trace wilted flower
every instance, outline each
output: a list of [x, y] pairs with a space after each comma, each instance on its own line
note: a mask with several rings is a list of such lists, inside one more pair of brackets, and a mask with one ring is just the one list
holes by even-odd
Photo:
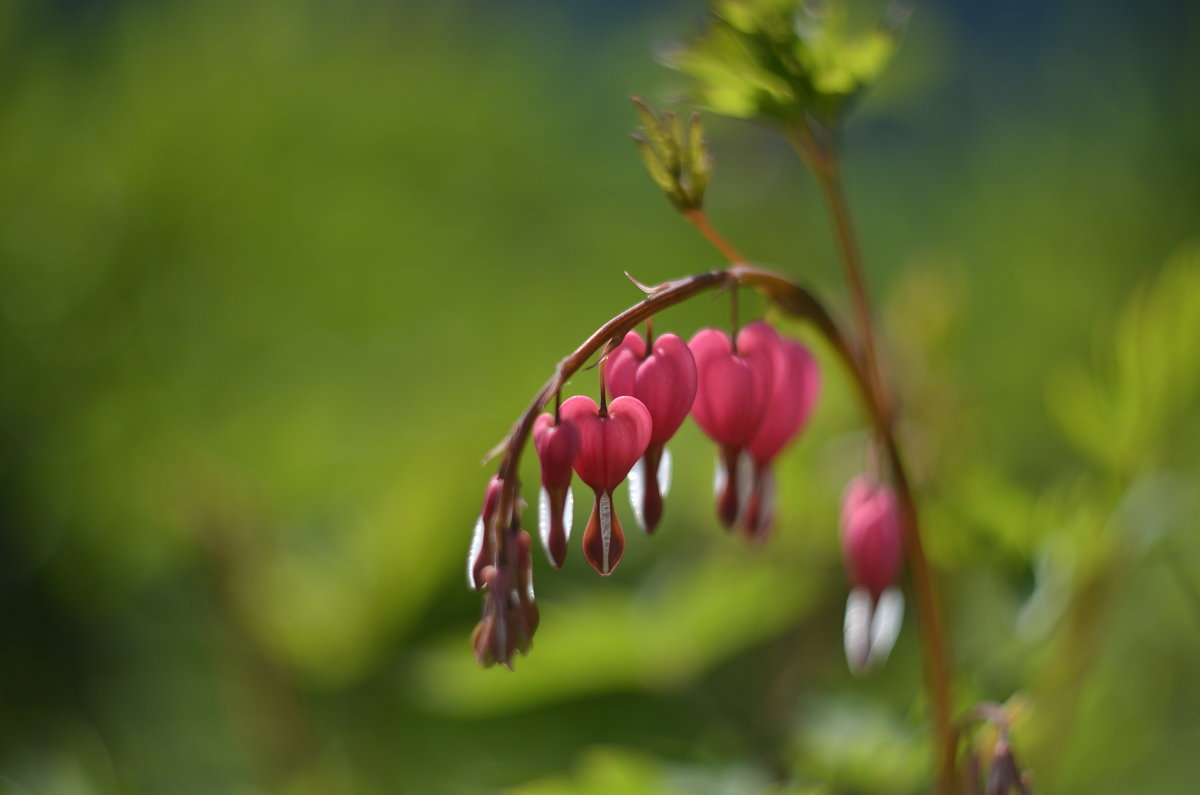
[[580, 434], [580, 450], [574, 461], [574, 469], [581, 479], [595, 491], [595, 502], [583, 538], [584, 558], [602, 575], [610, 574], [619, 562], [624, 552], [624, 534], [612, 506], [612, 491], [618, 486], [645, 451], [651, 437], [652, 421], [648, 410], [637, 398], [621, 395], [602, 408], [587, 396], [574, 396], [563, 403], [559, 415], [574, 423]]
[[697, 389], [697, 374], [693, 356], [685, 341], [673, 334], [665, 334], [655, 338], [649, 352], [645, 341], [638, 333], [630, 331], [609, 356], [605, 370], [605, 382], [611, 394], [633, 396], [643, 403], [653, 420], [650, 440], [645, 453], [630, 472], [630, 499], [638, 524], [648, 532], [653, 532], [661, 519], [664, 498], [670, 487], [671, 457], [664, 445], [677, 431], [691, 410]]
[[527, 654], [539, 622], [539, 614], [534, 599], [532, 576], [531, 538], [527, 532], [517, 529], [505, 531], [510, 533], [500, 566], [486, 565], [481, 572], [481, 581], [486, 593], [482, 617], [471, 638], [478, 661], [486, 667], [498, 662], [511, 668], [513, 653]]

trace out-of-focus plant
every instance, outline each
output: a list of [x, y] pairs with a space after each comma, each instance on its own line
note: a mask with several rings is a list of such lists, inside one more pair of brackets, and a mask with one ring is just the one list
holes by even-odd
[[[765, 322], [739, 328], [737, 289], [751, 287], [784, 313], [811, 324], [839, 358], [857, 386], [872, 430], [872, 454], [879, 464], [848, 487], [842, 518], [843, 549], [853, 589], [846, 608], [844, 634], [848, 663], [858, 671], [885, 659], [898, 633], [903, 602], [894, 584], [904, 549], [917, 605], [934, 739], [936, 788], [943, 793], [955, 790], [955, 736], [951, 726], [950, 672], [932, 574], [923, 548], [916, 503], [896, 433], [896, 411], [880, 365], [862, 262], [839, 175], [838, 138], [849, 104], [882, 70], [894, 46], [894, 24], [863, 36], [847, 33], [842, 3], [810, 5], [788, 0], [723, 0], [714, 4], [710, 30], [674, 57], [674, 65], [698, 80], [697, 96], [714, 111], [768, 122], [791, 142], [818, 181], [825, 198], [855, 311], [853, 333], [845, 331], [816, 295], [786, 277], [751, 266], [712, 226], [702, 206], [712, 164], [696, 114], [685, 129], [675, 114], [658, 114], [641, 99], [634, 102], [643, 127], [635, 139], [647, 171], [677, 210], [731, 262], [728, 268], [643, 288], [648, 297], [601, 326], [562, 361], [496, 450], [502, 460], [484, 501], [468, 557], [468, 582], [484, 592], [484, 616], [474, 634], [475, 655], [486, 665], [511, 662], [515, 651], [528, 652], [539, 618], [534, 599], [529, 533], [522, 529], [518, 467], [521, 453], [536, 425], [543, 485], [569, 484], [568, 461], [597, 497], [583, 540], [584, 555], [598, 572], [608, 575], [620, 561], [626, 542], [612, 502], [612, 490], [633, 471], [634, 512], [644, 516], [646, 488], [666, 494], [670, 476], [660, 447], [678, 426], [676, 403], [718, 444], [717, 517], [728, 528], [737, 527], [750, 539], [762, 539], [773, 522], [775, 483], [766, 462], [800, 430], [816, 396], [816, 371], [805, 349], [782, 340]], [[731, 334], [712, 328], [700, 330], [685, 348], [670, 335], [670, 350], [656, 348], [650, 321], [662, 310], [717, 288], [732, 294]], [[551, 562], [561, 566], [570, 503], [543, 492], [538, 522]], [[599, 405], [580, 395], [561, 401], [566, 381], [596, 355], [602, 372]], [[642, 367], [637, 373], [618, 386], [608, 377], [616, 371]], [[657, 451], [647, 451], [652, 435], [665, 422], [671, 428], [657, 437]], [[646, 322], [645, 341], [632, 331]], [[608, 403], [605, 386], [620, 396]], [[538, 415], [553, 400], [553, 413]]]

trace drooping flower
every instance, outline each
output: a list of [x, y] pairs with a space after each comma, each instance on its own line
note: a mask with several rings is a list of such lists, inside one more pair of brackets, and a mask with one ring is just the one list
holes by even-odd
[[752, 463], [746, 451], [765, 415], [772, 391], [774, 349], [778, 342], [777, 333], [766, 323], [756, 322], [745, 326], [737, 335], [736, 352], [726, 332], [711, 328], [702, 329], [688, 342], [696, 363], [698, 386], [691, 414], [702, 430], [720, 446], [715, 486], [718, 517], [726, 527], [733, 527], [748, 498], [752, 479]]
[[479, 590], [484, 584], [482, 576], [483, 569], [490, 564], [494, 555], [494, 528], [497, 521], [504, 481], [498, 476], [494, 476], [488, 483], [482, 508], [474, 528], [472, 539], [468, 552], [466, 573], [469, 586], [474, 590]]
[[652, 421], [648, 410], [638, 399], [628, 396], [618, 396], [602, 410], [589, 396], [575, 396], [562, 403], [560, 416], [574, 422], [580, 434], [580, 450], [574, 461], [575, 472], [595, 493], [595, 501], [583, 538], [584, 558], [602, 575], [610, 574], [619, 562], [624, 552], [624, 534], [612, 505], [612, 493], [646, 450], [651, 435]]
[[773, 460], [805, 426], [815, 406], [820, 386], [820, 373], [815, 359], [805, 346], [794, 340], [780, 337], [773, 350], [773, 378], [771, 396], [764, 418], [747, 449], [754, 465], [753, 488], [743, 511], [740, 525], [749, 538], [760, 540], [766, 537], [773, 525], [775, 512]]
[[486, 667], [498, 662], [511, 669], [514, 652], [527, 654], [540, 619], [534, 596], [532, 577], [532, 540], [527, 532], [519, 529], [514, 518], [514, 525], [505, 532], [509, 533], [500, 565], [485, 565], [481, 572], [481, 581], [486, 593], [482, 618], [472, 635], [472, 642], [478, 661]]
[[645, 340], [632, 330], [609, 356], [605, 370], [605, 381], [610, 393], [619, 396], [632, 396], [641, 401], [651, 415], [652, 425], [650, 440], [644, 455], [630, 472], [630, 498], [636, 519], [645, 531], [653, 533], [661, 519], [664, 499], [670, 487], [671, 459], [665, 444], [679, 429], [692, 407], [697, 388], [697, 374], [693, 355], [687, 344], [675, 334], [665, 334], [655, 338], [648, 352]]
[[878, 484], [864, 476], [858, 476], [848, 486], [843, 497], [841, 520], [841, 541], [844, 563], [852, 588], [847, 602], [844, 626], [845, 649], [848, 663], [853, 672], [861, 673], [882, 664], [887, 658], [898, 635], [903, 615], [903, 594], [894, 584], [899, 576], [903, 557], [903, 544], [899, 506], [894, 492], [890, 487]]
[[557, 423], [553, 414], [543, 412], [535, 422], [533, 433], [534, 445], [541, 463], [541, 488], [539, 496], [539, 533], [548, 557], [555, 568], [560, 568], [564, 563], [572, 522], [573, 501], [570, 485], [574, 460], [580, 449], [580, 437], [578, 429], [572, 421], [560, 417]]

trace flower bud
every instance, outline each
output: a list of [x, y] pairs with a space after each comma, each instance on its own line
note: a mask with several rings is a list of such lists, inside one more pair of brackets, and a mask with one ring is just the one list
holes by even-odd
[[857, 674], [875, 668], [886, 660], [899, 633], [903, 615], [903, 594], [893, 584], [899, 576], [903, 553], [899, 510], [895, 495], [890, 487], [878, 485], [862, 475], [852, 481], [844, 493], [841, 520], [842, 552], [847, 573], [853, 587], [847, 601], [844, 626], [845, 653], [851, 670]]
[[560, 568], [564, 562], [572, 521], [573, 502], [570, 487], [573, 464], [580, 447], [580, 433], [572, 421], [560, 418], [556, 424], [553, 414], [543, 413], [536, 420], [533, 432], [534, 445], [541, 464], [541, 488], [539, 496], [539, 534], [549, 559], [555, 568]]
[[467, 581], [472, 590], [477, 590], [484, 585], [482, 575], [484, 567], [490, 563], [494, 554], [493, 543], [493, 535], [504, 483], [499, 476], [495, 476], [488, 482], [482, 509], [475, 525], [467, 559]]
[[499, 567], [487, 564], [481, 571], [481, 582], [485, 592], [483, 615], [472, 636], [472, 642], [478, 661], [486, 667], [498, 662], [511, 669], [514, 653], [528, 654], [539, 620], [539, 615], [534, 599], [532, 576], [531, 538], [527, 532], [517, 529], [510, 529], [502, 562]]

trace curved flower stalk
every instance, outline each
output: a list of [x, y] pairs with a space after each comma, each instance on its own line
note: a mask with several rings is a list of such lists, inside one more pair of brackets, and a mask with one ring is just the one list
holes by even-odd
[[[711, 30], [673, 57], [674, 65], [697, 79], [699, 98], [721, 113], [764, 121], [781, 131], [816, 177], [826, 201], [854, 312], [854, 337], [847, 337], [817, 298], [784, 276], [754, 268], [713, 229], [702, 207], [712, 165], [697, 116], [684, 127], [672, 113], [658, 114], [642, 101], [635, 102], [643, 130], [634, 138], [650, 176], [680, 213], [731, 263], [729, 267], [650, 287], [645, 299], [609, 320], [561, 362], [496, 451], [503, 455], [495, 481], [501, 483], [494, 510], [486, 500], [481, 518], [482, 536], [472, 548], [472, 577], [489, 591], [482, 627], [511, 614], [510, 624], [532, 625], [523, 612], [501, 611], [496, 594], [505, 592], [513, 570], [521, 577], [520, 551], [529, 544], [517, 525], [519, 459], [540, 411], [593, 356], [613, 350], [612, 364], [625, 375], [634, 370], [633, 386], [612, 386], [617, 396], [609, 412], [602, 393], [599, 407], [588, 398], [569, 398], [558, 413], [577, 425], [581, 441], [572, 468], [597, 494], [584, 542], [585, 558], [604, 575], [619, 563], [625, 540], [612, 507], [611, 492], [649, 448], [657, 420], [649, 408], [660, 395], [637, 395], [638, 354], [623, 350], [626, 334], [665, 308], [711, 290], [745, 286], [758, 291], [782, 311], [810, 322], [842, 361], [856, 386], [883, 460], [882, 486], [850, 490], [844, 512], [843, 540], [853, 591], [847, 614], [847, 654], [852, 667], [863, 670], [884, 660], [899, 628], [900, 607], [888, 600], [905, 559], [917, 612], [936, 753], [936, 790], [945, 794], [956, 790], [954, 733], [950, 721], [950, 676], [932, 575], [923, 550], [915, 502], [896, 436], [890, 396], [879, 364], [862, 264], [840, 180], [836, 138], [849, 108], [881, 71], [893, 50], [901, 14], [893, 13], [878, 30], [863, 35], [849, 33], [840, 1], [803, 5], [797, 0], [714, 0]], [[810, 357], [781, 341], [769, 325], [752, 323], [733, 337], [713, 328], [700, 331], [688, 344], [696, 367], [696, 393], [690, 414], [719, 447], [717, 511], [720, 522], [758, 540], [769, 534], [774, 516], [772, 464], [782, 447], [805, 425], [818, 387]], [[481, 660], [510, 663], [513, 651], [526, 651], [527, 641], [476, 644]], [[663, 487], [641, 493], [641, 519], [649, 530], [657, 524]], [[658, 478], [661, 469], [647, 459], [643, 482]], [[562, 560], [549, 544], [552, 563]]]

